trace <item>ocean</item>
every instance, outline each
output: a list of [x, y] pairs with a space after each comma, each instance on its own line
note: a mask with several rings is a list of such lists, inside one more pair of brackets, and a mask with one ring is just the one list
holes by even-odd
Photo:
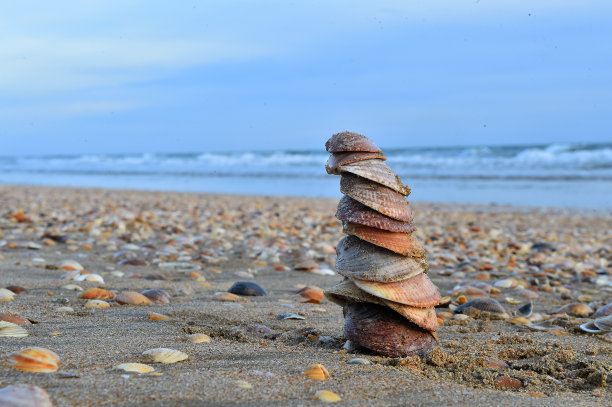
[[[612, 143], [598, 144], [563, 144], [463, 147], [403, 148], [383, 148], [388, 164], [413, 191], [408, 200], [471, 203], [491, 203], [536, 206], [591, 208], [612, 208]], [[94, 187], [130, 189], [189, 191], [219, 193], [317, 197], [340, 197], [339, 177], [326, 174], [324, 166], [329, 154], [322, 150], [161, 153], [17, 156], [0, 156], [0, 184]]]

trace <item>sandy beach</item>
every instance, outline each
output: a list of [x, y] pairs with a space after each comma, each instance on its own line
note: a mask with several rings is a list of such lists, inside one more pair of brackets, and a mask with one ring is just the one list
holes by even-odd
[[[64, 188], [0, 186], [0, 287], [23, 287], [12, 300], [0, 302], [0, 313], [15, 313], [31, 321], [25, 337], [0, 337], [0, 387], [22, 383], [45, 388], [56, 406], [323, 405], [314, 395], [319, 390], [330, 390], [343, 399], [337, 405], [364, 406], [395, 406], [399, 405], [602, 406], [612, 400], [612, 345], [609, 336], [587, 334], [578, 327], [591, 320], [594, 312], [612, 301], [612, 218], [610, 210], [551, 209], [494, 205], [460, 205], [443, 203], [413, 203], [417, 235], [428, 252], [431, 279], [448, 299], [436, 310], [443, 324], [438, 331], [439, 345], [427, 359], [382, 357], [367, 351], [345, 351], [342, 308], [328, 301], [309, 303], [296, 292], [306, 286], [325, 289], [343, 280], [334, 272], [335, 246], [342, 237], [342, 227], [334, 216], [338, 200]], [[168, 304], [120, 305], [109, 299], [110, 308], [85, 308], [87, 300], [76, 298], [82, 291], [96, 286], [116, 293], [161, 289], [171, 296]], [[33, 346], [50, 349], [62, 359], [58, 372], [34, 373], [16, 369], [5, 361], [6, 355]], [[496, 298], [512, 317], [498, 320], [453, 313], [460, 302], [484, 295]], [[150, 363], [141, 353], [152, 348], [171, 348], [188, 354], [188, 359], [175, 364]], [[252, 281], [267, 290], [267, 295], [232, 298], [216, 295], [240, 281]], [[327, 381], [312, 380], [302, 375], [306, 367], [319, 362], [331, 373]], [[103, 281], [73, 280], [85, 272], [60, 267], [65, 260], [77, 261], [88, 273], [100, 275]], [[147, 363], [156, 370], [147, 374], [129, 373], [115, 367], [128, 362]], [[518, 308], [531, 301], [534, 309], [528, 318], [514, 318]], [[209, 343], [192, 343], [187, 338], [196, 332], [210, 336]], [[284, 313], [298, 314], [305, 319], [278, 319]], [[153, 321], [150, 312], [166, 315], [169, 320]], [[362, 358], [361, 364], [346, 363], [355, 358]]]

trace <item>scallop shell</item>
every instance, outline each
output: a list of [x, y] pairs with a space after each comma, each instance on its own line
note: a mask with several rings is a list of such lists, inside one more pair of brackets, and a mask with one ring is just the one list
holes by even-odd
[[455, 313], [462, 313], [474, 317], [483, 317], [493, 319], [504, 319], [509, 318], [509, 315], [503, 307], [497, 300], [490, 298], [475, 298], [461, 305], [454, 310]]
[[341, 178], [340, 187], [340, 191], [344, 194], [381, 213], [394, 219], [405, 222], [410, 222], [412, 217], [408, 202], [403, 195], [387, 187], [361, 177], [351, 174], [343, 174]]
[[345, 236], [338, 244], [336, 249], [337, 253], [336, 271], [343, 276], [362, 280], [386, 282], [392, 282], [406, 279], [427, 271], [427, 267], [425, 261], [419, 262], [412, 258], [399, 255], [388, 250], [384, 249], [353, 236]]
[[441, 297], [439, 291], [426, 274], [421, 273], [413, 277], [403, 280], [390, 283], [383, 283], [375, 281], [359, 280], [355, 278], [354, 282], [359, 288], [377, 297], [394, 302], [423, 308], [432, 307], [438, 304]]
[[103, 309], [110, 308], [110, 304], [108, 302], [101, 300], [88, 300], [86, 304], [85, 303], [85, 307], [89, 309], [94, 308]]
[[343, 306], [349, 303], [355, 303], [359, 302], [366, 303], [370, 303], [384, 305], [383, 300], [369, 294], [357, 287], [352, 280], [347, 279], [342, 282], [330, 288], [324, 292], [325, 296], [331, 301], [341, 306]]
[[157, 289], [151, 289], [140, 292], [141, 294], [148, 298], [152, 303], [161, 304], [166, 304], [170, 302], [170, 296], [165, 290]]
[[404, 256], [408, 256], [421, 259], [426, 257], [426, 253], [419, 241], [413, 235], [399, 232], [392, 232], [358, 224], [350, 223], [345, 222], [343, 226], [344, 233], [358, 237], [377, 246], [382, 247]]
[[314, 364], [305, 369], [304, 374], [307, 377], [314, 380], [327, 380], [329, 377], [329, 373], [325, 367], [323, 365], [319, 364]]
[[50, 350], [45, 348], [35, 347], [26, 348], [8, 355], [7, 362], [17, 369], [35, 372], [53, 372], [57, 370], [60, 364], [60, 360], [59, 356]]
[[53, 407], [53, 404], [47, 392], [42, 388], [29, 384], [16, 384], [0, 389], [0, 406], [5, 407]]
[[423, 308], [392, 302], [387, 300], [383, 300], [384, 305], [390, 308], [402, 316], [420, 327], [429, 331], [436, 331], [438, 328], [438, 319], [434, 307]]
[[107, 290], [100, 288], [89, 288], [78, 295], [77, 298], [82, 299], [111, 299], [115, 297], [115, 294]]
[[84, 269], [82, 265], [79, 263], [73, 260], [63, 260], [58, 266], [59, 269], [66, 271], [75, 271], [75, 270], [79, 271]]
[[350, 173], [361, 177], [385, 186], [405, 196], [410, 195], [410, 188], [403, 185], [401, 180], [386, 163], [379, 160], [366, 160], [343, 165], [338, 168], [338, 171], [342, 173]]
[[593, 315], [594, 318], [597, 318], [609, 315], [612, 315], [612, 302], [608, 304], [603, 306], [597, 309], [597, 310]]
[[155, 369], [152, 367], [146, 364], [138, 363], [124, 363], [116, 366], [117, 369], [123, 370], [129, 372], [134, 372], [144, 374], [153, 372]]
[[343, 152], [341, 153], [336, 153], [330, 156], [327, 161], [325, 166], [327, 174], [334, 174], [338, 175], [340, 174], [337, 168], [343, 165], [361, 161], [375, 159], [383, 161], [386, 159], [382, 153], [368, 152]]
[[330, 153], [347, 152], [381, 152], [381, 149], [376, 146], [369, 138], [360, 134], [346, 131], [335, 134], [325, 143], [326, 150]]
[[142, 294], [137, 292], [129, 291], [119, 293], [115, 298], [115, 301], [120, 304], [135, 305], [151, 305], [151, 300]]
[[336, 218], [343, 222], [348, 222], [362, 225], [393, 232], [398, 232], [411, 233], [416, 229], [409, 223], [396, 220], [384, 215], [353, 199], [348, 196], [343, 196], [339, 202], [336, 214]]
[[154, 348], [141, 353], [146, 357], [152, 362], [157, 363], [161, 363], [168, 364], [175, 363], [186, 360], [189, 356], [185, 353], [177, 350], [166, 348]]
[[413, 324], [395, 312], [379, 305], [363, 303], [345, 305], [344, 310], [345, 318], [344, 329], [345, 335], [351, 343], [390, 357], [403, 357], [413, 355], [417, 355], [421, 357], [426, 357], [437, 343], [432, 333]]
[[0, 313], [0, 321], [4, 321], [20, 325], [29, 325], [32, 323], [27, 319], [18, 314], [12, 313]]
[[24, 328], [17, 324], [10, 322], [4, 321], [0, 321], [0, 337], [24, 337], [28, 336], [28, 332]]

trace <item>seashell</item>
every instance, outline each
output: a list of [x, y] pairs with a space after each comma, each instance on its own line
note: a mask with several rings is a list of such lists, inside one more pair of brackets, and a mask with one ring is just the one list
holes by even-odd
[[340, 173], [336, 170], [340, 166], [365, 160], [371, 160], [375, 159], [384, 161], [386, 158], [382, 153], [378, 152], [342, 152], [340, 153], [336, 153], [330, 156], [327, 161], [325, 167], [327, 173], [339, 175]]
[[353, 236], [346, 236], [338, 243], [337, 252], [336, 271], [340, 274], [346, 277], [370, 281], [391, 282], [407, 279], [428, 270], [424, 262], [419, 262], [409, 257], [402, 256], [362, 240]]
[[597, 309], [597, 310], [593, 315], [594, 318], [597, 318], [605, 316], [612, 315], [612, 302], [608, 304], [603, 306]]
[[107, 290], [100, 288], [89, 288], [78, 295], [77, 298], [82, 299], [111, 299], [115, 297], [115, 294]]
[[475, 298], [461, 305], [454, 310], [455, 313], [462, 313], [473, 317], [477, 317], [481, 316], [485, 318], [494, 319], [504, 319], [509, 318], [509, 315], [503, 307], [497, 300], [490, 298]]
[[254, 282], [243, 281], [241, 282], [237, 282], [232, 285], [228, 290], [228, 292], [238, 295], [249, 296], [264, 296], [268, 294], [266, 290]]
[[401, 304], [385, 300], [383, 300], [384, 305], [385, 305], [413, 323], [424, 329], [431, 331], [436, 331], [438, 328], [438, 319], [434, 307], [425, 308], [415, 307], [409, 305]]
[[234, 302], [248, 302], [248, 300], [244, 298], [234, 294], [227, 292], [216, 292], [213, 296], [213, 300], [219, 301]]
[[74, 312], [74, 309], [72, 307], [66, 306], [61, 306], [63, 307], [58, 307], [56, 310], [56, 312], [70, 312], [68, 313]]
[[79, 263], [73, 260], [63, 260], [58, 266], [59, 270], [70, 271], [80, 271], [84, 269], [83, 266]]
[[6, 302], [11, 301], [14, 299], [15, 293], [10, 290], [4, 288], [0, 288], [0, 302]]
[[116, 366], [117, 369], [123, 370], [129, 372], [134, 372], [142, 374], [150, 373], [156, 370], [152, 367], [146, 364], [138, 363], [124, 363]]
[[142, 294], [132, 291], [126, 291], [120, 293], [115, 297], [115, 301], [120, 304], [125, 305], [151, 305], [151, 300]]
[[571, 316], [578, 317], [586, 318], [593, 313], [593, 309], [586, 304], [580, 303], [572, 303], [564, 306], [553, 312], [553, 313], [558, 314], [562, 314], [564, 313]]
[[368, 365], [372, 364], [371, 363], [369, 360], [361, 358], [354, 358], [349, 360], [345, 363], [349, 364]]
[[603, 332], [607, 332], [612, 331], [612, 315], [602, 317], [598, 318], [593, 321], [593, 324]]
[[188, 340], [193, 343], [209, 343], [211, 342], [211, 338], [207, 335], [202, 333], [195, 333], [197, 334], [192, 334], [188, 336]]
[[161, 363], [168, 364], [175, 363], [186, 360], [189, 356], [185, 353], [177, 350], [166, 348], [153, 348], [155, 349], [150, 349], [142, 353], [142, 354], [152, 362], [157, 363]]
[[26, 289], [20, 286], [11, 285], [11, 286], [4, 287], [8, 290], [11, 291], [16, 294], [19, 294], [25, 291], [26, 291]]
[[83, 291], [83, 288], [78, 285], [74, 284], [68, 284], [61, 287], [63, 289], [74, 291]]
[[355, 303], [359, 302], [364, 303], [370, 303], [384, 305], [383, 300], [365, 292], [356, 286], [352, 280], [347, 279], [342, 282], [330, 288], [324, 292], [325, 296], [331, 301], [341, 306], [345, 306], [348, 303]]
[[345, 317], [344, 330], [346, 336], [351, 343], [390, 357], [403, 357], [413, 355], [417, 355], [421, 357], [426, 357], [436, 344], [436, 340], [430, 332], [419, 327], [403, 318], [398, 314], [382, 306], [364, 303], [357, 303], [344, 306], [344, 313]]
[[342, 193], [381, 213], [399, 221], [410, 222], [412, 218], [411, 210], [408, 203], [403, 195], [387, 187], [366, 179], [350, 174], [343, 174], [340, 185], [340, 189]]
[[62, 279], [68, 280], [72, 280], [76, 277], [80, 276], [80, 271], [78, 270], [73, 270], [69, 271], [66, 271], [68, 272], [62, 274], [60, 277]]
[[148, 312], [147, 314], [152, 321], [165, 321], [172, 320], [172, 318], [166, 315], [161, 314], [153, 312]]
[[48, 373], [56, 371], [60, 364], [60, 357], [49, 349], [38, 347], [32, 347], [23, 349], [17, 352], [13, 352], [7, 356], [7, 362], [14, 367], [21, 370], [27, 371]]
[[148, 298], [152, 303], [161, 304], [165, 304], [170, 302], [170, 296], [165, 290], [157, 289], [151, 289], [140, 292], [141, 294]]
[[410, 188], [403, 185], [400, 179], [391, 169], [387, 164], [379, 160], [368, 160], [348, 164], [340, 166], [338, 169], [342, 174], [347, 173], [353, 174], [387, 187], [405, 196], [410, 195]]
[[31, 323], [29, 320], [23, 317], [18, 314], [12, 313], [0, 313], [0, 321], [4, 321], [20, 325], [30, 325]]
[[330, 153], [349, 152], [376, 152], [381, 153], [381, 150], [367, 137], [357, 133], [345, 131], [340, 133], [335, 134], [329, 139], [325, 143], [326, 150]]
[[315, 398], [323, 402], [331, 403], [333, 402], [337, 402], [342, 400], [336, 393], [326, 390], [320, 390], [315, 393], [314, 398]]
[[104, 285], [104, 281], [103, 277], [98, 274], [93, 273], [95, 274], [82, 274], [77, 276], [72, 279], [75, 281], [81, 281], [96, 282]]
[[359, 288], [374, 296], [398, 303], [419, 307], [432, 307], [438, 304], [441, 297], [439, 291], [426, 274], [421, 273], [413, 277], [400, 281], [389, 283], [385, 283], [355, 279], [354, 282]]
[[520, 306], [517, 310], [517, 315], [523, 317], [527, 317], [531, 316], [533, 309], [533, 304], [534, 303], [530, 302]]
[[0, 389], [0, 406], [5, 407], [53, 407], [53, 404], [47, 392], [42, 388], [29, 384], [16, 384]]
[[371, 243], [377, 246], [382, 247], [404, 256], [408, 256], [417, 259], [425, 258], [426, 253], [419, 241], [413, 235], [400, 232], [392, 232], [357, 224], [344, 222], [343, 227], [344, 233], [355, 236], [361, 239]]
[[307, 377], [314, 380], [327, 380], [329, 377], [329, 373], [325, 367], [323, 365], [319, 364], [314, 364], [305, 369], [304, 374]]
[[528, 318], [520, 316], [515, 316], [509, 320], [509, 322], [515, 325], [526, 325], [531, 324], [531, 322]]
[[110, 308], [110, 304], [108, 302], [101, 300], [97, 300], [93, 299], [95, 300], [88, 300], [86, 304], [85, 303], [85, 307], [89, 309], [93, 308], [97, 308], [102, 309]]
[[343, 222], [348, 222], [394, 232], [412, 233], [415, 229], [409, 222], [412, 220], [405, 222], [390, 218], [353, 199], [348, 196], [344, 196], [339, 202], [336, 214], [336, 218]]
[[324, 293], [319, 287], [313, 287], [305, 286], [296, 293], [308, 300], [304, 302], [320, 304], [325, 297]]
[[19, 325], [15, 323], [4, 321], [0, 321], [0, 337], [24, 337], [28, 336], [28, 332], [24, 328]]
[[298, 314], [292, 313], [283, 313], [278, 315], [277, 314], [277, 319], [279, 320], [294, 319], [299, 320], [303, 320], [306, 318], [303, 316]]

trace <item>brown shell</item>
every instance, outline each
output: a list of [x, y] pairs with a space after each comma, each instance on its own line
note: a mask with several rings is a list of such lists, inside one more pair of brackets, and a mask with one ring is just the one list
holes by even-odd
[[509, 315], [503, 307], [497, 300], [490, 298], [476, 298], [462, 304], [453, 311], [456, 313], [461, 313], [475, 317], [479, 317], [493, 319], [504, 319], [509, 318]]
[[0, 321], [4, 321], [20, 325], [30, 325], [31, 323], [29, 320], [16, 313], [0, 313]]
[[356, 286], [352, 280], [347, 279], [342, 282], [330, 288], [324, 292], [325, 296], [331, 301], [341, 306], [343, 306], [349, 303], [364, 302], [382, 305], [384, 305], [383, 300], [367, 293]]
[[150, 299], [143, 295], [137, 292], [129, 291], [119, 293], [115, 298], [115, 301], [120, 304], [127, 305], [125, 304], [132, 305], [148, 305], [152, 303]]
[[355, 279], [385, 282], [392, 282], [406, 279], [427, 271], [427, 266], [425, 260], [419, 261], [412, 258], [399, 255], [388, 250], [384, 249], [353, 236], [345, 236], [338, 244], [336, 250], [338, 256], [336, 263], [336, 271], [343, 276]]
[[360, 134], [346, 131], [335, 134], [325, 143], [326, 150], [330, 153], [347, 152], [381, 152], [381, 149], [374, 144], [369, 138]]
[[407, 197], [410, 193], [410, 187], [404, 186], [401, 180], [387, 164], [379, 160], [366, 160], [343, 165], [338, 168], [338, 171], [342, 173], [350, 173], [388, 187], [401, 194]]
[[436, 340], [430, 331], [425, 330], [410, 322], [395, 312], [383, 306], [365, 303], [347, 304], [344, 308], [345, 319], [344, 332], [347, 338], [354, 344], [371, 350], [389, 357], [403, 357], [413, 355], [417, 355], [424, 358], [429, 354], [436, 344]]
[[159, 289], [150, 289], [141, 292], [141, 294], [148, 298], [152, 303], [161, 304], [166, 304], [170, 302], [170, 296], [165, 290]]
[[348, 222], [362, 225], [393, 232], [397, 232], [410, 233], [416, 229], [408, 222], [412, 221], [412, 215], [410, 212], [410, 221], [406, 222], [399, 221], [386, 216], [355, 200], [348, 196], [344, 196], [339, 202], [336, 214], [336, 218], [343, 222]]
[[426, 257], [426, 252], [418, 240], [410, 234], [398, 232], [392, 232], [371, 227], [352, 223], [344, 222], [343, 227], [344, 233], [358, 237], [377, 246], [385, 248], [402, 255], [420, 259]]
[[337, 170], [338, 167], [344, 165], [361, 161], [374, 159], [383, 161], [387, 159], [382, 153], [376, 152], [342, 152], [340, 153], [336, 153], [330, 156], [327, 161], [325, 167], [328, 174], [334, 174], [338, 175], [341, 174]]
[[78, 295], [77, 298], [82, 299], [111, 299], [115, 297], [115, 294], [107, 290], [100, 288], [89, 288]]
[[432, 307], [438, 304], [441, 297], [439, 291], [426, 274], [422, 273], [413, 277], [403, 280], [391, 283], [383, 283], [375, 281], [354, 280], [354, 283], [361, 289], [374, 296], [398, 303], [424, 308], [428, 307]]
[[410, 222], [412, 218], [410, 209], [408, 203], [403, 195], [389, 188], [367, 179], [351, 174], [344, 173], [341, 178], [340, 187], [341, 192], [369, 207], [377, 211], [394, 219], [406, 222]]
[[392, 301], [383, 300], [384, 304], [405, 318], [424, 329], [431, 331], [436, 331], [438, 328], [438, 318], [434, 308], [433, 307], [425, 308], [415, 307], [408, 305], [391, 302]]
[[612, 303], [610, 303], [597, 309], [597, 311], [593, 314], [593, 318], [597, 318], [605, 316], [612, 315]]

